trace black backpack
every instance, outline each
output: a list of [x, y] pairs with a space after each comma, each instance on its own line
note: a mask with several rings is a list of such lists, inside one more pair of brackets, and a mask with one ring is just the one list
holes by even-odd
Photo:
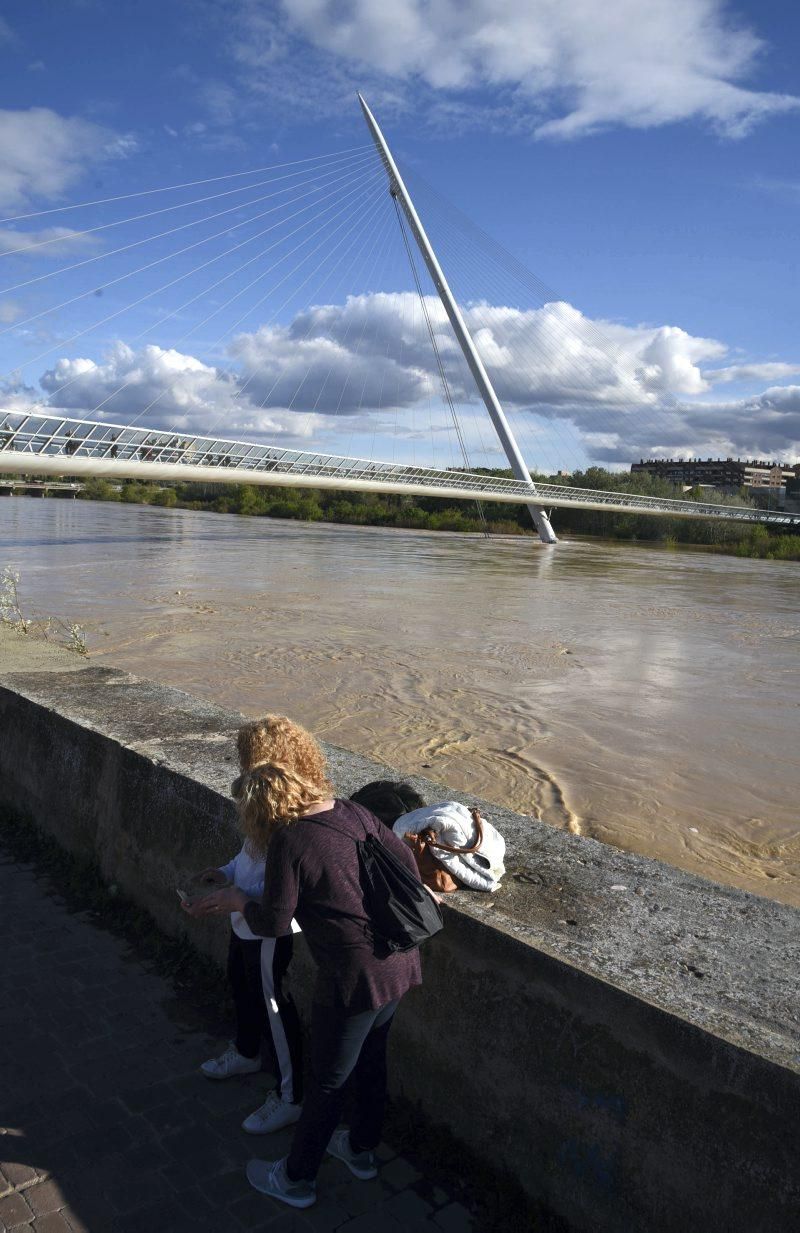
[[336, 830], [356, 843], [365, 908], [375, 939], [389, 952], [402, 952], [412, 950], [440, 931], [445, 923], [438, 903], [429, 891], [406, 865], [364, 825], [365, 839], [355, 839], [341, 828], [319, 821], [312, 815], [305, 820]]

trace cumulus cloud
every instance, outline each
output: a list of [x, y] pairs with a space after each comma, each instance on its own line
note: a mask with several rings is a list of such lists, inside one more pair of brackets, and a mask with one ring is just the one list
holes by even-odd
[[[608, 322], [596, 323], [565, 302], [556, 302], [531, 310], [477, 303], [465, 306], [464, 315], [502, 402], [548, 414], [573, 406], [655, 405], [664, 392], [694, 395], [709, 389], [700, 363], [724, 355], [726, 347], [715, 340], [693, 336], [678, 327], [630, 327]], [[316, 306], [299, 315], [289, 324], [238, 336], [232, 348], [252, 397], [270, 406], [306, 405], [324, 414], [411, 406], [440, 392], [435, 358], [416, 296], [411, 293], [372, 293], [349, 297], [344, 304]], [[425, 303], [452, 391], [460, 400], [474, 400], [475, 388], [438, 297], [427, 296]]]
[[135, 141], [131, 136], [117, 134], [102, 126], [76, 117], [65, 117], [47, 108], [38, 107], [25, 110], [0, 110], [0, 209], [22, 209], [36, 199], [55, 200], [80, 179], [89, 165], [102, 159], [124, 157], [135, 149]]
[[301, 424], [297, 418], [271, 414], [241, 395], [236, 377], [190, 355], [151, 344], [137, 351], [120, 341], [101, 362], [87, 358], [61, 359], [40, 377], [40, 384], [53, 407], [91, 418], [132, 421], [146, 427], [170, 428], [202, 434], [214, 431], [224, 435], [239, 433], [262, 435], [309, 435], [315, 426], [313, 421]]
[[[222, 369], [191, 355], [153, 345], [135, 350], [121, 341], [101, 360], [63, 357], [39, 379], [49, 405], [81, 415], [195, 432], [305, 440], [326, 436], [340, 450], [337, 434], [398, 435], [407, 441], [419, 437], [419, 409], [435, 431], [447, 432], [449, 421], [435, 358], [417, 299], [409, 293], [372, 293], [310, 308], [287, 323], [240, 334], [229, 346], [229, 365]], [[643, 455], [740, 454], [796, 456], [800, 453], [800, 385], [777, 385], [739, 399], [714, 400], [713, 383], [734, 369], [756, 381], [774, 370], [774, 364], [719, 366], [727, 348], [717, 340], [695, 336], [675, 326], [631, 326], [589, 319], [569, 304], [558, 302], [529, 310], [479, 303], [465, 305], [464, 313], [500, 398], [516, 425], [550, 423], [559, 436], [567, 428], [575, 446], [596, 461], [624, 463]], [[427, 297], [426, 304], [449, 385], [469, 433], [474, 431], [473, 413], [484, 417], [477, 392], [437, 297]], [[780, 365], [780, 376], [800, 366]]]
[[[337, 96], [355, 71], [381, 91], [381, 105], [408, 106], [408, 87], [427, 89], [446, 99], [466, 118], [467, 111], [486, 112], [485, 100], [469, 102], [470, 92], [490, 87], [504, 95], [495, 119], [525, 118], [528, 126], [541, 137], [572, 138], [614, 125], [644, 128], [690, 120], [703, 120], [728, 137], [740, 137], [767, 116], [796, 108], [800, 101], [793, 95], [750, 89], [742, 83], [753, 73], [764, 45], [754, 32], [730, 15], [724, 0], [619, 0], [602, 6], [581, 0], [396, 0], [390, 5], [377, 0], [283, 0], [278, 8], [265, 0], [240, 0], [237, 57], [253, 72], [261, 88], [288, 89], [299, 104], [320, 103], [321, 82]], [[316, 49], [322, 71], [302, 72], [308, 84], [304, 95], [297, 73], [299, 39]]]

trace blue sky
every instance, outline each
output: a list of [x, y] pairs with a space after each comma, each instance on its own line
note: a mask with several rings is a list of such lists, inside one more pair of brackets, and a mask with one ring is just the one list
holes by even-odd
[[[463, 0], [273, 0], [117, 0], [10, 0], [0, 30], [0, 309], [0, 359], [9, 407], [45, 401], [78, 415], [286, 440], [287, 444], [443, 463], [460, 461], [397, 227], [379, 187], [354, 91], [364, 89], [418, 200], [531, 464], [552, 469], [602, 461], [618, 466], [646, 452], [800, 456], [800, 346], [797, 341], [798, 125], [800, 13], [787, 4], [723, 4], [713, 0]], [[500, 462], [438, 305], [428, 304], [475, 464]], [[306, 283], [274, 285], [292, 266], [289, 215], [296, 209], [305, 250], [318, 208], [324, 223], [342, 199], [341, 228], [319, 233], [339, 257]], [[427, 184], [453, 202], [547, 285], [523, 284], [489, 258], [428, 191]], [[60, 207], [251, 170], [273, 169], [180, 191], [69, 210]], [[259, 233], [279, 221], [278, 249], [259, 259]], [[130, 224], [118, 221], [168, 204], [177, 208]], [[249, 191], [189, 206], [188, 201], [242, 187]], [[277, 256], [285, 261], [270, 278], [260, 272]]]

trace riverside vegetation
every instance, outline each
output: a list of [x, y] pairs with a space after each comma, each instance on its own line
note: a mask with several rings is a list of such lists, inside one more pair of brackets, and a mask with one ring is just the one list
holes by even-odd
[[[234, 514], [361, 525], [457, 532], [490, 532], [496, 534], [532, 534], [527, 509], [490, 501], [482, 502], [483, 519], [473, 503], [450, 503], [445, 499], [420, 496], [232, 484], [218, 485], [191, 483], [161, 486], [151, 482], [124, 481], [116, 485], [102, 479], [89, 479], [79, 495], [84, 499], [148, 504], [168, 508], [184, 508]], [[660, 542], [667, 547], [689, 544], [746, 557], [800, 561], [800, 535], [778, 533], [765, 526], [602, 511], [563, 509], [557, 510], [558, 531], [623, 540]], [[541, 482], [556, 482], [583, 489], [610, 490], [655, 497], [709, 501], [708, 493], [698, 488], [686, 493], [664, 480], [644, 474], [620, 474], [596, 466], [567, 477], [534, 477]], [[718, 492], [712, 497], [716, 504], [756, 505], [745, 493], [729, 496]], [[481, 470], [484, 475], [511, 476], [507, 470]]]
[[80, 625], [68, 622], [59, 617], [32, 612], [29, 616], [25, 610], [20, 591], [20, 574], [7, 566], [0, 571], [0, 628], [4, 627], [20, 634], [41, 638], [47, 641], [53, 641], [81, 655], [88, 655], [88, 649], [83, 629]]

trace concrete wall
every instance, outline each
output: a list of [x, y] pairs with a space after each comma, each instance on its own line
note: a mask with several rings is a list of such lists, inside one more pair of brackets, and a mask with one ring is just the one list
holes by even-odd
[[[393, 1086], [487, 1161], [516, 1175], [529, 1193], [585, 1233], [781, 1233], [800, 1228], [800, 1046], [797, 1035], [797, 912], [543, 826], [484, 804], [509, 838], [509, 875], [496, 897], [460, 893], [447, 909], [447, 928], [423, 950], [425, 984], [402, 1005], [393, 1039]], [[105, 876], [147, 909], [168, 934], [189, 934], [203, 952], [219, 961], [225, 946], [225, 926], [189, 922], [180, 912], [175, 890], [188, 872], [226, 859], [238, 843], [228, 789], [234, 770], [232, 736], [241, 719], [181, 693], [114, 671], [53, 662], [50, 671], [4, 676], [0, 657], [0, 802], [26, 812], [70, 851], [96, 858]], [[342, 793], [388, 769], [331, 748], [331, 769]], [[305, 956], [295, 972], [307, 995], [311, 965]], [[417, 781], [432, 797], [443, 790]]]

